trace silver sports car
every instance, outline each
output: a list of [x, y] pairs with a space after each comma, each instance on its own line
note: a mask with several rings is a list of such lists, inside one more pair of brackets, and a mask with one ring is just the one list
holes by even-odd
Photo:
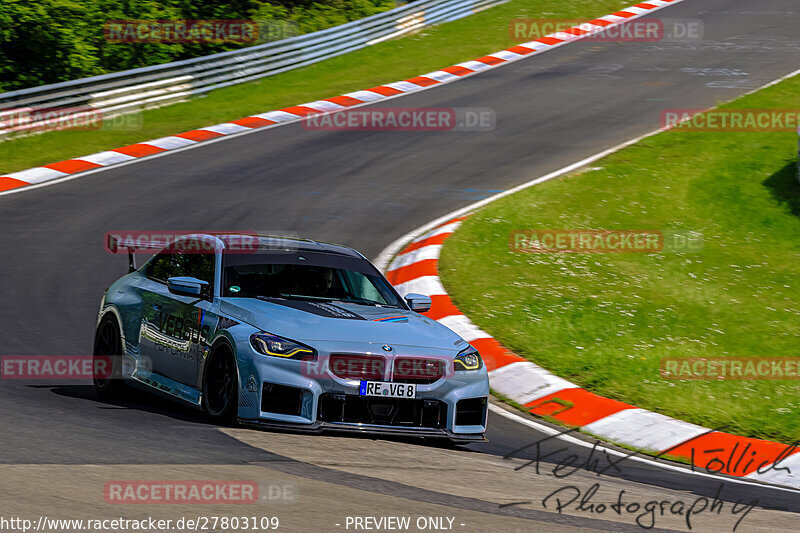
[[451, 330], [419, 313], [430, 309], [431, 298], [417, 294], [398, 295], [388, 281], [363, 255], [347, 247], [308, 240], [257, 236], [196, 234], [180, 236], [138, 269], [130, 254], [130, 272], [107, 289], [100, 308], [95, 339], [95, 356], [112, 360], [112, 373], [95, 376], [95, 387], [100, 394], [114, 394], [127, 384], [137, 384], [200, 407], [216, 420], [314, 431], [333, 430], [448, 438], [456, 442], [483, 441], [487, 418], [488, 376], [479, 352]]

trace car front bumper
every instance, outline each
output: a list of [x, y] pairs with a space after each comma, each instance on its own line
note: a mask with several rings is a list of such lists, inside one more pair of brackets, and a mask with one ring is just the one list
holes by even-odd
[[[412, 436], [430, 438], [442, 438], [463, 442], [483, 441], [486, 428], [489, 388], [486, 368], [470, 371], [451, 371], [432, 383], [417, 384], [415, 399], [395, 399], [359, 395], [360, 380], [342, 378], [330, 372], [326, 359], [330, 352], [321, 354], [315, 363], [269, 357], [255, 353], [246, 347], [238, 353], [240, 382], [238, 419], [245, 424], [315, 432], [336, 431], [398, 436]], [[332, 346], [333, 353], [365, 353], [364, 346]], [[407, 348], [402, 355], [408, 357], [425, 357], [429, 352]]]

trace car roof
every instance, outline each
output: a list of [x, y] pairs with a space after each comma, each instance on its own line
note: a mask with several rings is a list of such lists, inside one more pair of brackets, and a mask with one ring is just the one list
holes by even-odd
[[284, 253], [288, 251], [301, 251], [333, 254], [362, 259], [364, 258], [359, 252], [347, 246], [322, 242], [309, 239], [282, 236], [262, 235], [247, 233], [236, 234], [231, 233], [222, 235], [216, 235], [224, 244], [226, 248], [235, 248], [243, 245], [241, 239], [256, 239], [255, 245], [251, 240], [247, 240], [244, 245], [255, 251], [262, 253]]

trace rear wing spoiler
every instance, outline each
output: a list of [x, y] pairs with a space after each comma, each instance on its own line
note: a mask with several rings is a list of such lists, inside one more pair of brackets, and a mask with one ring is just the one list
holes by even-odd
[[135, 254], [143, 251], [148, 252], [152, 251], [154, 253], [164, 249], [170, 242], [156, 242], [149, 240], [145, 242], [139, 242], [133, 243], [129, 241], [122, 241], [119, 235], [108, 233], [106, 236], [106, 250], [110, 253], [115, 254], [124, 253], [127, 251], [129, 267], [129, 273], [136, 271], [137, 267], [135, 259]]

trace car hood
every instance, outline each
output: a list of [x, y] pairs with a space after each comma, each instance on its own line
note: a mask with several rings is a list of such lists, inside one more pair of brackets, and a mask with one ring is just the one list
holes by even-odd
[[376, 307], [342, 303], [323, 303], [292, 300], [264, 300], [248, 298], [222, 298], [219, 312], [232, 318], [245, 322], [266, 332], [304, 342], [322, 341], [380, 343], [431, 348], [450, 351], [460, 351], [467, 347], [467, 343], [451, 330], [435, 321], [414, 312], [402, 309]]

